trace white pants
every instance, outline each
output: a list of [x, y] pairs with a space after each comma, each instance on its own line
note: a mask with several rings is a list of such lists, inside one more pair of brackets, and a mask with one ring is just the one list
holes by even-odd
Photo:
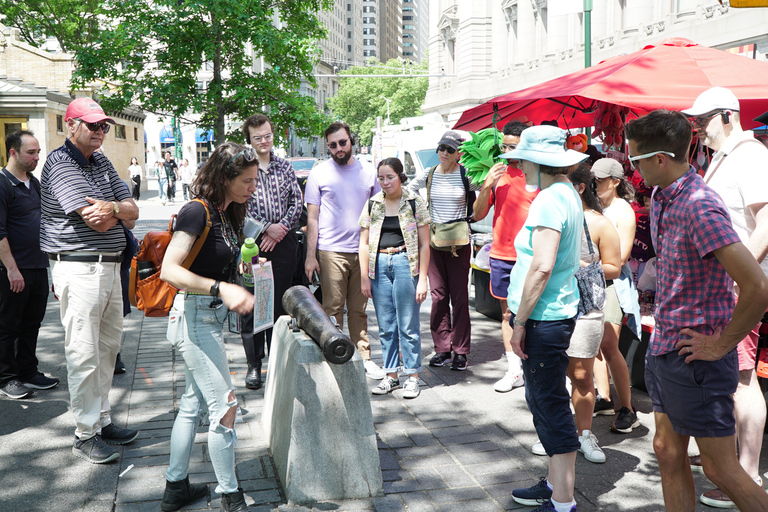
[[62, 324], [65, 330], [65, 346], [71, 407], [76, 423], [75, 435], [81, 439], [88, 439], [100, 433], [101, 428], [111, 423], [109, 398], [116, 356], [120, 347], [123, 319], [123, 310], [119, 263], [93, 263], [62, 261], [55, 261], [52, 271], [54, 290], [60, 301], [60, 312]]

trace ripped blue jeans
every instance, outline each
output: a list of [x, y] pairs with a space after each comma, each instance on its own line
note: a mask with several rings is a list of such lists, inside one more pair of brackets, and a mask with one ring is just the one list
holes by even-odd
[[223, 336], [223, 323], [227, 318], [228, 309], [222, 304], [211, 306], [214, 298], [210, 296], [188, 295], [181, 293], [176, 296], [173, 307], [182, 314], [180, 318], [179, 333], [175, 340], [169, 340], [184, 358], [186, 384], [171, 434], [170, 447], [170, 465], [165, 477], [169, 481], [180, 481], [187, 477], [190, 460], [198, 424], [203, 413], [207, 410], [209, 415], [208, 450], [218, 483], [216, 493], [232, 493], [238, 490], [235, 468], [234, 449], [237, 441], [235, 430], [224, 426], [219, 422], [229, 410], [237, 405], [228, 365]]

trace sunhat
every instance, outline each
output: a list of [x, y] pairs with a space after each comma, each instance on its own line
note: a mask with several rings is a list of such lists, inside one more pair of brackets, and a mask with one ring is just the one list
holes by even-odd
[[565, 148], [566, 132], [558, 127], [544, 125], [529, 127], [521, 133], [520, 140], [515, 149], [499, 156], [504, 159], [525, 160], [535, 163], [552, 167], [566, 167], [574, 165], [587, 159], [590, 155]]

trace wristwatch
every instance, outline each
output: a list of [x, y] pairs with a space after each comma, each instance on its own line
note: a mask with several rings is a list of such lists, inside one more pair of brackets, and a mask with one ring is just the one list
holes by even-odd
[[112, 201], [113, 209], [113, 213], [115, 216], [119, 214], [120, 210], [119, 205], [116, 201]]
[[217, 280], [216, 280], [214, 284], [211, 286], [210, 291], [210, 295], [215, 296], [213, 297], [218, 297], [220, 293], [219, 289], [221, 281]]
[[526, 323], [526, 321], [522, 321], [515, 317], [514, 321], [513, 319], [513, 324], [515, 325], [524, 327]]

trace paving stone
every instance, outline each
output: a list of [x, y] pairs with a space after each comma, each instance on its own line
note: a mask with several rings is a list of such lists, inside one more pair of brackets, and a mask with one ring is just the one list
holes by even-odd
[[418, 457], [446, 454], [446, 449], [440, 445], [431, 445], [427, 446], [422, 446], [403, 448], [395, 450], [396, 455], [401, 458]]
[[489, 498], [489, 495], [482, 487], [477, 486], [471, 487], [434, 490], [426, 491], [430, 497], [435, 503], [440, 504], [472, 500], [483, 500]]
[[446, 438], [460, 436], [465, 436], [474, 435], [479, 433], [478, 429], [473, 426], [469, 425], [462, 425], [464, 426], [446, 427], [447, 428], [432, 429], [431, 431], [434, 436], [441, 439]]
[[436, 469], [427, 467], [429, 468], [415, 468], [410, 471], [424, 490], [442, 489], [448, 487], [448, 485], [441, 475]]
[[440, 438], [440, 442], [444, 445], [447, 446], [459, 444], [465, 444], [483, 442], [487, 441], [488, 437], [482, 433], [475, 433], [473, 434], [468, 434], [445, 437]]
[[406, 510], [405, 504], [397, 495], [378, 498], [373, 498], [372, 501], [374, 508], [376, 512], [401, 512]]
[[238, 482], [240, 486], [245, 492], [265, 490], [270, 489], [280, 489], [279, 482], [275, 479], [271, 478], [267, 478], [248, 480], [238, 478]]
[[470, 425], [471, 423], [468, 418], [458, 417], [443, 419], [439, 419], [428, 421], [422, 418], [419, 418], [424, 426], [429, 429], [452, 427], [453, 426]]
[[445, 465], [455, 464], [454, 458], [447, 454], [440, 455], [437, 455], [413, 458], [403, 459], [399, 462], [403, 468], [407, 469], [423, 467], [433, 467]]
[[382, 470], [382, 477], [383, 481], [387, 481], [410, 480], [414, 478], [410, 471], [399, 469], [401, 470]]
[[383, 489], [386, 494], [392, 494], [406, 492], [419, 491], [423, 490], [420, 484], [417, 480], [400, 480], [398, 481], [385, 481], [383, 484]]
[[414, 445], [419, 446], [427, 446], [437, 444], [439, 444], [441, 441], [436, 438], [432, 433], [425, 429], [424, 431], [413, 432], [408, 435]]
[[477, 500], [465, 501], [458, 503], [441, 504], [439, 508], [440, 512], [499, 512], [505, 510], [497, 502], [491, 499], [487, 499], [483, 500]]
[[379, 454], [380, 464], [382, 470], [394, 470], [401, 469], [401, 467], [395, 456], [391, 451], [385, 450], [379, 450]]
[[408, 512], [436, 512], [437, 510], [436, 506], [432, 503], [428, 495], [424, 492], [409, 492], [400, 494], [400, 496], [403, 500], [408, 508]]
[[479, 442], [466, 444], [453, 445], [448, 448], [450, 452], [454, 454], [475, 453], [498, 450], [500, 448], [497, 444], [490, 441]]
[[510, 460], [509, 455], [499, 449], [495, 451], [467, 452], [454, 454], [461, 464], [470, 465]]
[[476, 484], [470, 475], [469, 475], [459, 465], [455, 465], [443, 466], [434, 468], [450, 488], [457, 488], [475, 486]]

